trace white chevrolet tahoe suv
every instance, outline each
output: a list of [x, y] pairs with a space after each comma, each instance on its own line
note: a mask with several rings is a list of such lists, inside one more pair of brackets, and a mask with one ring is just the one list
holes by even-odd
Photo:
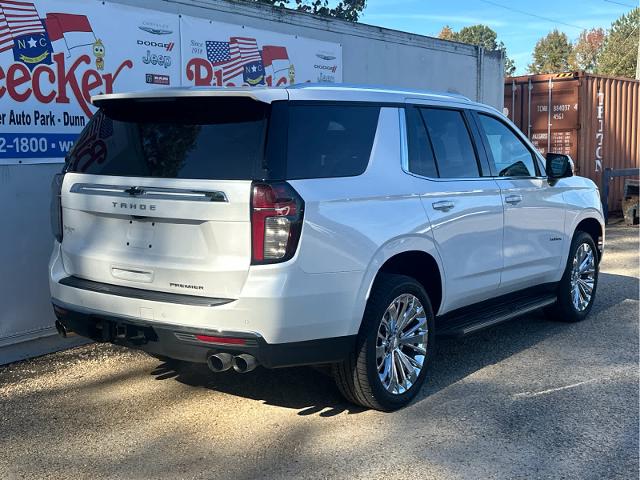
[[51, 293], [59, 332], [139, 348], [155, 356], [208, 364], [212, 371], [251, 371], [259, 364], [267, 368], [330, 363], [339, 388], [348, 400], [370, 408], [392, 410], [406, 405], [422, 387], [434, 349], [435, 335], [464, 335], [540, 308], [559, 321], [581, 321], [593, 306], [604, 239], [603, 218], [598, 190], [591, 181], [573, 175], [573, 164], [568, 156], [551, 154], [544, 160], [524, 136], [497, 110], [456, 95], [360, 87], [310, 85], [288, 88], [170, 89], [134, 94], [112, 94], [93, 98], [98, 110], [77, 141], [53, 183], [52, 224], [56, 239], [49, 268]]

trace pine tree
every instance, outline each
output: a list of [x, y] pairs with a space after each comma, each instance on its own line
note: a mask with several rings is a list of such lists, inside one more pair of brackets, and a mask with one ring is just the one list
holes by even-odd
[[634, 9], [628, 14], [622, 16], [612, 23], [604, 42], [603, 48], [597, 59], [597, 73], [608, 75], [628, 77], [633, 78], [636, 72], [640, 35], [640, 7]]

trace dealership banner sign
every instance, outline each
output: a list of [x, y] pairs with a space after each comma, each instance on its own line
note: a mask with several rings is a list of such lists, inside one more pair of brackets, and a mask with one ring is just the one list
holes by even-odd
[[155, 83], [170, 84], [172, 78], [179, 85], [179, 20], [177, 16], [94, 1], [36, 0], [0, 0], [0, 161], [8, 159], [15, 163], [49, 159], [58, 161], [65, 156], [76, 137], [94, 111], [89, 99], [95, 94], [144, 89]]
[[342, 82], [342, 52], [339, 44], [308, 39], [236, 25], [183, 16], [181, 20], [182, 53], [184, 66], [182, 79], [183, 85], [202, 86], [287, 86], [295, 83], [316, 82]]
[[96, 110], [89, 101], [96, 94], [141, 90], [171, 86], [266, 86], [282, 86], [304, 82], [340, 82], [342, 78], [341, 45], [216, 22], [93, 0], [0, 0], [0, 164], [60, 162], [68, 152], [78, 134]]

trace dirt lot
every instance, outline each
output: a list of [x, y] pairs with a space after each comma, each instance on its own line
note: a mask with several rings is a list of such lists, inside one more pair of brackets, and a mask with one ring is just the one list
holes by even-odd
[[638, 258], [638, 229], [618, 226], [609, 229], [596, 306], [588, 319], [580, 324], [548, 323], [539, 312], [461, 340], [440, 340], [429, 381], [416, 402], [393, 415], [363, 410], [343, 402], [330, 378], [309, 367], [274, 371], [259, 369], [250, 374], [211, 374], [204, 367], [184, 365], [175, 369], [143, 354], [103, 345], [84, 347], [0, 368], [0, 478], [67, 478], [218, 478], [223, 479], [274, 478], [595, 478], [638, 478]]

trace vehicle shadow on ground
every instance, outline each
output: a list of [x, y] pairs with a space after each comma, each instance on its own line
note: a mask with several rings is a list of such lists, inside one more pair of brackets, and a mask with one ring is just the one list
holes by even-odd
[[[173, 380], [190, 386], [203, 388], [241, 397], [262, 401], [266, 404], [297, 410], [298, 415], [318, 415], [322, 417], [329, 417], [345, 412], [356, 414], [366, 410], [346, 402], [341, 396], [330, 375], [330, 368], [301, 367], [269, 370], [261, 367], [250, 373], [238, 374], [232, 371], [214, 374], [204, 365], [175, 362], [166, 362], [157, 366], [151, 373], [158, 380]], [[549, 321], [540, 310], [533, 313], [461, 339], [437, 338], [435, 354], [431, 362], [429, 376], [425, 385], [415, 401], [419, 402], [485, 367], [499, 362], [529, 348], [550, 337], [572, 329], [579, 329], [581, 325]], [[592, 312], [585, 322], [600, 322], [598, 313], [627, 300], [638, 300], [639, 278], [602, 273], [599, 280], [598, 295]]]

